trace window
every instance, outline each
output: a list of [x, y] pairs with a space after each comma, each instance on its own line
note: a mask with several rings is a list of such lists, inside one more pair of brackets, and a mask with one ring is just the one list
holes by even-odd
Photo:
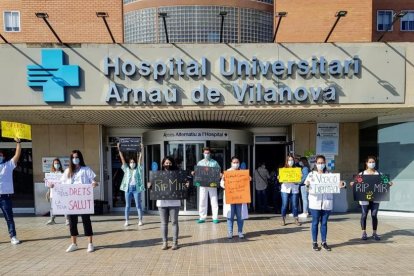
[[392, 26], [393, 12], [392, 10], [381, 10], [377, 11], [377, 31], [391, 31], [393, 30]]
[[407, 11], [407, 14], [403, 17], [401, 19], [401, 31], [414, 31], [414, 11]]
[[4, 13], [4, 18], [3, 16], [4, 22], [4, 31], [7, 32], [19, 32], [20, 30], [20, 12], [16, 11], [7, 11], [5, 12]]

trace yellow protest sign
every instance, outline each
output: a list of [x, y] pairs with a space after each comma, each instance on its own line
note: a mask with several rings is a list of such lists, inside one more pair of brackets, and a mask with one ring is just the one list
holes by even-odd
[[301, 170], [301, 168], [280, 168], [279, 171], [279, 182], [282, 183], [297, 183], [301, 182], [302, 175]]
[[29, 125], [24, 124], [15, 122], [11, 122], [3, 121], [1, 123], [2, 137], [9, 138], [15, 138], [31, 140], [31, 126]]

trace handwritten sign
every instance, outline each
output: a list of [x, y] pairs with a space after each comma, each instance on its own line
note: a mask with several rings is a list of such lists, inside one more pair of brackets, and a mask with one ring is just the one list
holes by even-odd
[[302, 175], [301, 168], [280, 168], [279, 171], [279, 182], [282, 183], [300, 183], [301, 181]]
[[54, 215], [65, 215], [94, 214], [94, 202], [93, 189], [92, 185], [88, 184], [76, 184], [70, 185], [61, 184], [54, 186], [53, 191], [52, 209]]
[[355, 201], [390, 201], [390, 187], [389, 182], [390, 184], [389, 176], [385, 175], [358, 175], [354, 177], [353, 193]]
[[119, 138], [120, 148], [121, 151], [131, 151], [140, 152], [141, 150], [141, 138], [135, 137], [121, 137], [123, 138]]
[[61, 178], [63, 174], [61, 173], [45, 173], [45, 186], [50, 187], [52, 185], [56, 185], [61, 184]]
[[225, 189], [225, 200], [227, 204], [234, 204], [249, 203], [251, 202], [250, 189], [250, 178], [248, 170], [234, 170], [230, 171], [224, 171]]
[[187, 172], [183, 170], [178, 170], [176, 171], [150, 171], [150, 180], [151, 184], [150, 197], [151, 200], [179, 200], [187, 198], [187, 189], [186, 185], [187, 179]]
[[340, 193], [340, 186], [339, 188], [340, 180], [340, 174], [338, 173], [332, 173], [324, 174], [312, 173], [310, 176], [310, 184], [309, 193], [314, 194], [336, 193]]
[[195, 186], [210, 187], [214, 187], [212, 188], [218, 187], [221, 178], [220, 175], [220, 168], [218, 167], [196, 166], [195, 167], [195, 173], [193, 182]]
[[2, 136], [2, 137], [11, 138], [17, 138], [22, 139], [31, 140], [31, 126], [29, 125], [24, 124], [15, 122], [11, 122], [3, 121], [1, 122]]

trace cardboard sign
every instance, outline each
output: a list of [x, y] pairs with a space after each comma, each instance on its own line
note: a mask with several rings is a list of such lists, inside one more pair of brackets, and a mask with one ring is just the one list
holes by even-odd
[[61, 173], [45, 173], [45, 186], [56, 185], [61, 184], [61, 178], [63, 174]]
[[232, 204], [251, 203], [250, 188], [250, 178], [248, 170], [234, 170], [230, 171], [224, 171], [225, 191], [225, 198], [226, 204]]
[[63, 215], [67, 214], [69, 215], [90, 214], [94, 214], [94, 198], [93, 189], [92, 185], [88, 184], [71, 184], [73, 185], [57, 184], [53, 189], [53, 198], [51, 202], [53, 213], [55, 215]]
[[[53, 160], [57, 157], [42, 157], [42, 170], [44, 173], [48, 173], [51, 172], [51, 168], [53, 164]], [[63, 168], [62, 169], [64, 170], [69, 167], [70, 163], [70, 158], [68, 157], [58, 157], [61, 162]]]
[[389, 176], [385, 175], [355, 175], [354, 178], [353, 193], [355, 201], [390, 201], [390, 187], [389, 182], [390, 184]]
[[15, 122], [11, 122], [3, 121], [1, 122], [2, 136], [2, 137], [9, 138], [17, 138], [22, 139], [31, 140], [31, 126], [29, 125], [24, 124]]
[[280, 168], [279, 171], [279, 182], [282, 183], [300, 183], [301, 181], [302, 175], [301, 168]]
[[187, 179], [187, 172], [183, 170], [177, 170], [175, 171], [150, 171], [150, 183], [151, 181], [150, 198], [152, 200], [179, 200], [187, 198], [187, 189], [186, 185]]
[[196, 166], [195, 167], [195, 171], [194, 178], [193, 182], [195, 186], [210, 187], [214, 188], [219, 186], [220, 180], [221, 180], [220, 173], [220, 168], [218, 167]]
[[312, 173], [310, 178], [310, 182], [309, 193], [314, 194], [336, 193], [340, 193], [340, 186], [339, 188], [340, 180], [340, 174], [338, 173], [328, 173], [326, 174]]
[[131, 151], [140, 152], [141, 150], [141, 138], [135, 137], [122, 137], [124, 138], [119, 138], [120, 148], [121, 151]]

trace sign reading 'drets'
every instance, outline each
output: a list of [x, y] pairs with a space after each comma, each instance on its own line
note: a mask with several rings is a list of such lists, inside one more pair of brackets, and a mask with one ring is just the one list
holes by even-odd
[[[195, 103], [201, 104], [207, 102], [215, 104], [225, 101], [221, 88], [230, 91], [236, 101], [242, 104], [250, 103], [254, 104], [273, 103], [331, 103], [337, 101], [337, 92], [334, 84], [324, 82], [322, 78], [330, 76], [334, 78], [350, 78], [361, 74], [361, 60], [356, 56], [350, 59], [340, 60], [328, 60], [323, 56], [313, 57], [311, 61], [305, 60], [286, 60], [262, 61], [255, 57], [248, 60], [240, 60], [232, 56], [228, 57], [220, 56], [218, 61], [220, 77], [229, 80], [224, 87], [207, 87], [203, 84], [204, 80], [218, 77], [209, 70], [213, 61], [203, 57], [198, 60], [193, 59], [186, 61], [180, 58], [176, 59], [172, 58], [167, 61], [149, 61], [143, 60], [137, 63], [127, 60], [122, 60], [118, 57], [111, 57], [107, 56], [104, 60], [103, 67], [103, 73], [112, 79], [118, 78], [136, 80], [142, 78], [156, 81], [161, 84], [164, 80], [167, 84], [145, 89], [141, 87], [125, 87], [114, 81], [110, 81], [105, 100], [110, 103], [158, 104], [162, 103], [171, 104], [178, 103], [183, 92], [174, 85], [168, 85], [168, 79], [186, 79], [191, 78], [200, 81], [200, 84], [191, 89], [191, 100]], [[312, 78], [321, 78], [321, 85], [309, 87], [305, 86], [291, 87], [276, 82], [289, 78], [294, 79], [299, 75], [305, 80]], [[274, 85], [263, 87], [261, 79], [273, 80]]]

